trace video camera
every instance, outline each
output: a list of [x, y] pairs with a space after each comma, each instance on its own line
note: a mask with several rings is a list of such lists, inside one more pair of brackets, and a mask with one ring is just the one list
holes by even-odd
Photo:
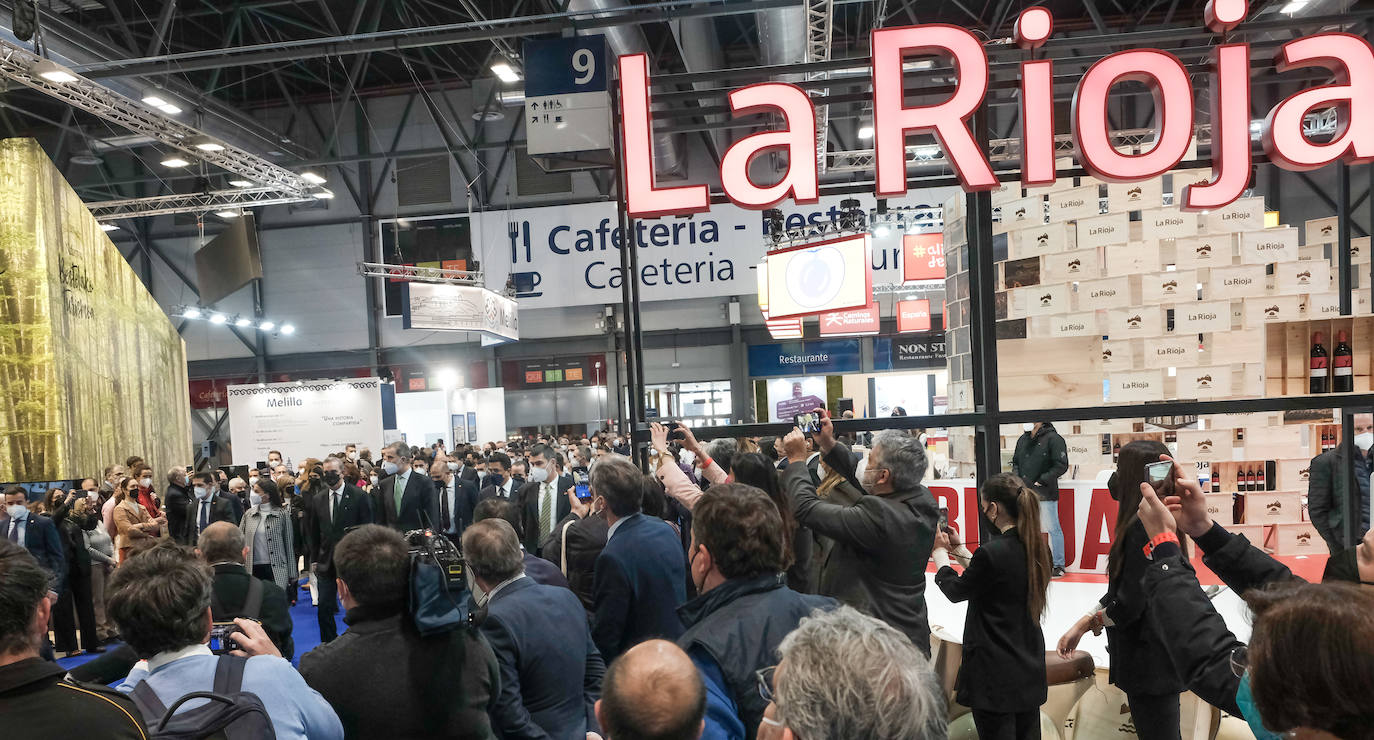
[[409, 555], [412, 562], [418, 559], [428, 559], [437, 564], [445, 575], [450, 589], [455, 590], [466, 589], [465, 570], [465, 563], [460, 547], [443, 534], [422, 529], [408, 531], [403, 534], [409, 547]]
[[404, 536], [409, 546], [410, 574], [409, 614], [420, 636], [428, 637], [459, 628], [468, 623], [467, 584], [465, 574], [465, 564], [460, 548], [445, 536], [430, 529], [407, 531]]

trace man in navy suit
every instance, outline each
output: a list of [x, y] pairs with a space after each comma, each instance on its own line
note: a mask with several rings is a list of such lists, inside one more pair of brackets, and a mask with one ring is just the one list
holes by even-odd
[[438, 501], [432, 481], [426, 471], [417, 471], [412, 468], [410, 448], [400, 441], [383, 448], [382, 466], [385, 476], [381, 478], [372, 492], [375, 522], [403, 532], [437, 526], [440, 522]]
[[589, 732], [596, 732], [595, 706], [606, 667], [589, 632], [581, 602], [570, 590], [541, 584], [524, 575], [523, 555], [516, 531], [505, 519], [493, 518], [476, 522], [463, 533], [462, 547], [473, 582], [479, 627], [494, 651], [501, 673], [501, 691], [497, 707], [489, 713], [502, 738], [584, 740]]
[[307, 528], [307, 546], [319, 588], [317, 617], [323, 643], [328, 643], [338, 636], [334, 615], [337, 611], [337, 583], [333, 560], [334, 547], [349, 530], [374, 521], [370, 498], [366, 492], [344, 480], [341, 474], [342, 463], [336, 458], [329, 458], [323, 464], [323, 481], [327, 489], [316, 494], [309, 504], [312, 510], [305, 520]]
[[3, 522], [3, 536], [12, 542], [25, 548], [52, 577], [50, 588], [54, 594], [61, 594], [65, 586], [67, 567], [56, 525], [49, 518], [33, 515], [27, 509], [27, 494], [20, 486], [9, 486], [5, 491], [6, 518]]
[[627, 457], [607, 454], [592, 466], [590, 486], [594, 499], [602, 499], [610, 526], [607, 544], [596, 560], [593, 590], [594, 605], [592, 624], [593, 637], [604, 658], [610, 662], [633, 645], [653, 637], [674, 641], [685, 631], [676, 610], [686, 601], [686, 557], [679, 537], [665, 521], [641, 514], [643, 475]]
[[571, 475], [562, 475], [555, 450], [543, 444], [537, 444], [531, 449], [527, 482], [519, 488], [516, 498], [522, 510], [523, 529], [517, 529], [522, 535], [523, 546], [529, 552], [538, 554], [539, 544], [572, 509], [566, 492], [574, 486]]
[[[569, 583], [559, 568], [550, 561], [529, 552], [521, 543], [525, 575], [537, 583], [571, 589]], [[491, 519], [504, 519], [519, 533], [522, 527], [521, 514], [515, 503], [499, 498], [489, 498], [479, 503], [474, 510], [473, 522]]]

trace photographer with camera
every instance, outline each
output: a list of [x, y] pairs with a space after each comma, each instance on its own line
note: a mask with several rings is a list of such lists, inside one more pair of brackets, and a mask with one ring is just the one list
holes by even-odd
[[[213, 577], [211, 568], [188, 549], [167, 541], [125, 561], [114, 573], [108, 586], [108, 610], [122, 637], [141, 659], [117, 689], [132, 695], [149, 727], [156, 725], [170, 706], [181, 723], [211, 714], [233, 713], [237, 718], [229, 727], [260, 735], [269, 721], [277, 739], [330, 740], [344, 737], [340, 722], [334, 711], [275, 650], [255, 623], [243, 619], [237, 623], [240, 630], [252, 624], [267, 650], [246, 660], [236, 655], [215, 655], [211, 650]], [[228, 710], [199, 697], [180, 703], [179, 699], [193, 692], [212, 692], [233, 704]]]
[[245, 564], [249, 550], [241, 531], [229, 522], [217, 522], [208, 526], [200, 535], [195, 551], [213, 569], [212, 608], [216, 622], [224, 622], [243, 617], [259, 621], [282, 656], [289, 660], [294, 654], [292, 635], [293, 623], [287, 608], [286, 594], [276, 584], [253, 576]]

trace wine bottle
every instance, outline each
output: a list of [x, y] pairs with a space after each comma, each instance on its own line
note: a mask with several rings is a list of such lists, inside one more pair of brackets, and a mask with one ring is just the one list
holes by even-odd
[[1253, 491], [1257, 490], [1255, 485], [1256, 483], [1256, 476], [1253, 468], [1248, 468], [1246, 472], [1246, 491]]
[[1322, 332], [1314, 332], [1312, 339], [1313, 343], [1310, 354], [1309, 375], [1309, 393], [1314, 394], [1321, 394], [1329, 391], [1329, 370], [1328, 353], [1322, 343], [1324, 338]]
[[1333, 353], [1332, 361], [1333, 366], [1332, 385], [1333, 392], [1353, 392], [1353, 356], [1346, 331], [1342, 330], [1337, 332], [1337, 341]]
[[1256, 474], [1255, 491], [1268, 491], [1266, 481], [1266, 463], [1261, 463], [1257, 469]]
[[1218, 471], [1213, 474], [1211, 482], [1211, 493], [1216, 494], [1221, 493], [1220, 472]]

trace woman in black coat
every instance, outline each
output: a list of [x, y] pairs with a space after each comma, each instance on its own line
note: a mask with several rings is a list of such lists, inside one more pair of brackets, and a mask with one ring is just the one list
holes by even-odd
[[[1181, 740], [1179, 694], [1187, 687], [1161, 636], [1151, 623], [1151, 609], [1155, 607], [1144, 590], [1143, 578], [1150, 563], [1143, 550], [1150, 539], [1138, 515], [1146, 465], [1159, 461], [1170, 452], [1161, 442], [1150, 440], [1136, 440], [1122, 447], [1118, 457], [1118, 468], [1109, 487], [1119, 506], [1113, 542], [1108, 559], [1108, 591], [1091, 612], [1080, 619], [1059, 641], [1058, 652], [1065, 657], [1073, 652], [1082, 636], [1090, 630], [1097, 634], [1105, 627], [1111, 660], [1109, 680], [1126, 694], [1138, 736], [1142, 740]], [[1192, 570], [1187, 558], [1181, 560], [1182, 567]]]
[[954, 554], [966, 568], [961, 576], [949, 564], [948, 547], [960, 545], [948, 532], [938, 532], [933, 556], [939, 568], [934, 581], [952, 602], [969, 601], [963, 640], [963, 660], [959, 669], [956, 700], [971, 709], [980, 740], [1037, 740], [1041, 735], [1039, 709], [1047, 697], [1044, 636], [1039, 622], [1045, 610], [1051, 571], [1050, 552], [1040, 535], [1039, 499], [1016, 475], [1000, 474], [990, 477], [980, 490], [980, 507], [997, 532], [970, 557], [965, 557], [966, 549]]

